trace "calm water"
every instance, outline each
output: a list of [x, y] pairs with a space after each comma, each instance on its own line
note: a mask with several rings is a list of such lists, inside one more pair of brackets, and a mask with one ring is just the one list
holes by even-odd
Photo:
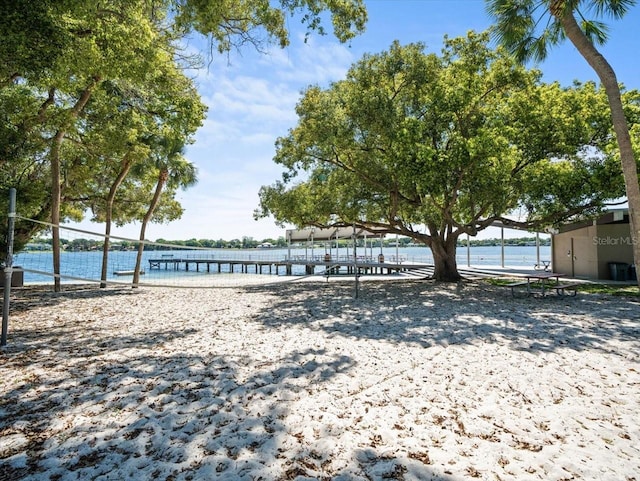
[[[290, 249], [284, 248], [237, 250], [230, 249], [151, 251], [144, 253], [142, 265], [145, 272], [145, 279], [174, 277], [176, 273], [173, 269], [149, 269], [149, 259], [156, 259], [168, 254], [178, 258], [229, 260], [253, 260], [276, 261], [298, 256], [322, 258], [327, 251], [322, 247]], [[91, 280], [100, 280], [102, 252], [62, 252], [61, 257], [61, 274], [68, 277], [62, 282], [73, 282], [72, 277]], [[22, 252], [14, 256], [14, 266], [21, 266], [26, 269], [48, 273], [44, 275], [31, 272], [24, 272], [24, 283], [52, 282], [52, 252]], [[430, 249], [423, 247], [394, 248], [382, 248], [382, 252], [387, 262], [395, 262], [397, 257], [406, 262], [424, 263], [431, 264], [433, 260]], [[537, 260], [536, 246], [504, 246], [505, 266], [533, 267]], [[109, 255], [108, 273], [109, 279], [127, 282], [131, 280], [131, 276], [114, 276], [115, 271], [134, 270], [136, 253], [131, 251], [111, 251]], [[468, 253], [471, 266], [494, 265], [501, 265], [501, 246], [491, 246], [489, 247], [472, 247]], [[357, 248], [356, 255], [376, 259], [381, 252], [380, 248], [368, 248]], [[179, 276], [198, 276], [215, 275], [218, 269], [212, 266], [212, 273], [187, 271], [183, 268], [177, 272]], [[339, 249], [333, 248], [331, 252], [333, 259], [353, 256], [352, 250], [343, 248]], [[467, 248], [458, 248], [457, 255], [458, 266], [463, 267], [467, 265]], [[550, 260], [550, 246], [540, 246], [540, 260]], [[299, 266], [292, 272], [297, 275], [304, 275], [304, 266]], [[222, 265], [222, 272], [228, 272], [228, 266]]]

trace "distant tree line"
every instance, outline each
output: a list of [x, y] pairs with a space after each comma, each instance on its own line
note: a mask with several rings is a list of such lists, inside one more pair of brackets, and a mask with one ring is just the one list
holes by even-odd
[[[252, 237], [245, 236], [240, 239], [224, 240], [202, 239], [174, 240], [158, 239], [152, 243], [145, 243], [144, 250], [150, 251], [171, 249], [171, 246], [182, 247], [205, 248], [233, 248], [238, 249], [257, 248], [261, 246], [283, 247], [287, 246], [286, 239], [282, 236], [277, 239], [270, 238], [266, 238], [261, 241], [256, 240]], [[63, 239], [60, 240], [62, 248], [67, 251], [85, 251], [102, 250], [104, 246], [104, 240], [78, 238], [73, 240]], [[25, 250], [52, 250], [52, 238], [34, 238], [25, 246]], [[133, 241], [114, 241], [110, 243], [110, 250], [133, 250], [137, 249], [140, 243]]]
[[[536, 246], [536, 237], [522, 237], [520, 238], [508, 238], [504, 239], [504, 245], [513, 246]], [[490, 239], [470, 239], [469, 244], [471, 246], [500, 246], [503, 241], [500, 239], [492, 238]], [[549, 237], [539, 239], [539, 245], [544, 246], [551, 246], [551, 238]], [[467, 243], [466, 239], [458, 240], [458, 245], [466, 247]]]
[[[219, 240], [207, 239], [169, 240], [159, 238], [153, 243], [145, 244], [144, 249], [148, 251], [166, 250], [171, 248], [166, 246], [202, 248], [216, 248], [247, 249], [268, 246], [279, 248], [287, 247], [288, 244], [285, 237], [281, 236], [276, 239], [266, 238], [259, 241], [249, 236], [243, 236], [242, 239]], [[101, 240], [78, 238], [73, 240], [61, 239], [62, 248], [67, 251], [93, 251], [102, 250], [105, 243]], [[415, 244], [410, 237], [382, 238], [382, 247], [424, 247], [424, 244]], [[36, 238], [26, 245], [25, 250], [52, 250], [52, 238]], [[532, 246], [536, 244], [536, 237], [504, 238], [504, 245], [513, 246]], [[138, 248], [139, 243], [134, 241], [117, 241], [109, 243], [111, 250], [134, 250]], [[469, 243], [471, 247], [478, 246], [501, 246], [502, 239], [492, 238], [490, 239], [471, 239]], [[380, 247], [381, 240], [377, 237], [366, 240], [366, 247]], [[337, 242], [340, 247], [346, 247], [352, 244], [352, 239], [342, 239]], [[551, 242], [550, 238], [540, 238], [539, 242], [541, 246], [549, 246]], [[359, 239], [357, 247], [365, 247], [365, 239]], [[462, 247], [466, 246], [466, 239], [458, 241], [458, 246]], [[304, 242], [295, 244], [303, 247]], [[323, 245], [317, 241], [316, 245]], [[335, 241], [331, 242], [335, 245]]]

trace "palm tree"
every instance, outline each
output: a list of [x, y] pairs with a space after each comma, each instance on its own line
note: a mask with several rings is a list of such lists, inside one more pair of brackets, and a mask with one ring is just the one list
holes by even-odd
[[[637, 166], [628, 126], [621, 99], [621, 91], [615, 72], [604, 56], [595, 47], [607, 41], [607, 26], [598, 20], [588, 20], [584, 13], [592, 11], [596, 19], [607, 15], [614, 19], [621, 19], [636, 4], [636, 0], [487, 0], [487, 10], [497, 23], [494, 28], [494, 36], [521, 61], [531, 60], [542, 61], [547, 57], [548, 47], [555, 45], [568, 38], [578, 51], [597, 74], [608, 96], [614, 130], [618, 144], [628, 203], [631, 232], [635, 264], [640, 266], [640, 188]], [[637, 282], [640, 288], [640, 276]], [[580, 20], [579, 24], [576, 15]]]
[[160, 201], [164, 187], [184, 189], [197, 183], [197, 170], [194, 164], [183, 157], [185, 146], [184, 141], [167, 138], [162, 138], [157, 141], [156, 152], [152, 157], [153, 167], [157, 171], [157, 175], [154, 193], [148, 208], [142, 219], [137, 256], [133, 279], [133, 288], [138, 286], [147, 225], [152, 218], [154, 212]]

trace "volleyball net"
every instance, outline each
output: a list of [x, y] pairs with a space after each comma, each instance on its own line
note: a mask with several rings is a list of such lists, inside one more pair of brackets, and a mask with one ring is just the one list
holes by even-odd
[[[9, 320], [9, 308], [12, 288], [56, 286], [57, 278], [64, 290], [106, 287], [188, 288], [192, 289], [215, 288], [238, 288], [262, 285], [291, 283], [308, 280], [327, 281], [340, 278], [341, 269], [345, 269], [354, 281], [354, 296], [358, 298], [360, 269], [368, 267], [356, 264], [355, 249], [338, 263], [332, 262], [330, 253], [310, 253], [304, 248], [229, 249], [224, 249], [132, 239], [63, 225], [57, 225], [21, 216], [16, 213], [14, 190], [8, 217], [7, 248], [3, 279], [4, 295], [0, 347], [6, 346]], [[20, 228], [40, 234], [14, 252], [14, 224], [20, 222]], [[54, 268], [53, 231], [58, 228], [60, 242], [59, 269]], [[136, 269], [139, 273], [138, 279], [133, 279]], [[29, 229], [29, 223], [34, 223], [33, 229]], [[353, 260], [351, 266], [345, 258]]]
[[[314, 278], [321, 280], [338, 273], [353, 255], [349, 252], [340, 256], [343, 262], [338, 265], [327, 261], [327, 253], [317, 253], [310, 256], [306, 248], [262, 248], [246, 249], [216, 248], [156, 242], [116, 236], [63, 225], [58, 225], [60, 242], [60, 264], [59, 273], [54, 270], [51, 233], [55, 225], [16, 215], [16, 219], [23, 223], [36, 223], [42, 235], [25, 246], [13, 255], [13, 271], [21, 273], [23, 285], [40, 285], [53, 284], [57, 276], [62, 284], [91, 284], [113, 286], [134, 286], [134, 271], [138, 264], [139, 274], [136, 287], [204, 288], [217, 287], [233, 287], [257, 284], [291, 282]], [[138, 249], [142, 244], [142, 254], [138, 262]], [[108, 248], [105, 254], [105, 244]]]

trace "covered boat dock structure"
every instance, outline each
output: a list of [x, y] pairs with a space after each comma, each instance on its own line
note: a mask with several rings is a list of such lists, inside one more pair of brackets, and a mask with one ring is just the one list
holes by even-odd
[[[290, 229], [286, 231], [287, 251], [282, 257], [255, 255], [244, 256], [212, 255], [181, 255], [167, 254], [149, 259], [149, 270], [180, 270], [200, 272], [249, 272], [274, 274], [299, 275], [303, 273], [307, 275], [366, 274], [418, 274], [433, 273], [433, 264], [426, 259], [411, 260], [404, 249], [401, 255], [397, 239], [395, 254], [392, 245], [383, 246], [383, 240], [388, 233], [379, 230], [350, 227], [320, 228], [307, 227], [302, 229]], [[538, 233], [536, 233], [536, 264], [532, 269], [549, 269], [549, 261], [540, 259], [540, 246]], [[500, 267], [492, 266], [497, 269], [505, 269], [504, 229], [513, 229], [513, 225], [502, 225], [496, 222], [493, 226], [501, 228], [502, 246]], [[467, 266], [469, 271], [486, 271], [490, 267], [477, 266], [472, 269], [469, 243], [467, 241]]]
[[[149, 269], [180, 270], [201, 272], [201, 270], [222, 272], [222, 266], [228, 266], [228, 271], [232, 273], [237, 269], [244, 274], [254, 270], [256, 274], [266, 271], [279, 275], [281, 267], [286, 275], [292, 275], [295, 266], [303, 266], [305, 274], [310, 275], [316, 274], [333, 275], [344, 273], [349, 274], [391, 274], [423, 268], [425, 264], [409, 265], [404, 258], [397, 254], [385, 257], [382, 252], [382, 243], [385, 233], [349, 227], [323, 229], [311, 227], [299, 230], [292, 229], [285, 232], [288, 245], [287, 255], [282, 259], [229, 259], [185, 256], [175, 257], [171, 254], [149, 259]], [[374, 251], [373, 240], [380, 239], [380, 251]], [[364, 240], [364, 246], [357, 247], [357, 240]], [[299, 251], [304, 247], [304, 255]], [[295, 254], [291, 251], [295, 247]]]
[[[318, 228], [312, 227], [301, 229], [291, 229], [286, 231], [286, 238], [289, 249], [287, 261], [306, 265], [306, 274], [312, 274], [317, 266], [326, 266], [330, 264], [334, 270], [344, 266], [349, 274], [356, 269], [375, 272], [379, 269], [382, 274], [384, 268], [391, 272], [390, 268], [399, 271], [399, 265], [402, 259], [397, 255], [385, 260], [382, 250], [382, 240], [385, 236], [384, 232], [353, 227]], [[296, 243], [299, 248], [304, 248], [306, 253], [291, 255], [291, 249]], [[376, 254], [373, 250], [373, 242], [376, 238], [380, 240], [380, 251]], [[364, 240], [363, 250], [358, 250], [357, 240]], [[367, 247], [367, 240], [371, 240], [371, 244]], [[322, 243], [319, 248], [316, 243]]]
[[426, 264], [409, 264], [393, 258], [385, 262], [383, 258], [371, 258], [367, 256], [359, 256], [356, 260], [352, 257], [342, 255], [337, 258], [324, 255], [315, 256], [315, 258], [295, 255], [290, 258], [279, 260], [240, 260], [188, 257], [166, 257], [149, 259], [149, 269], [154, 270], [160, 269], [169, 270], [180, 270], [200, 272], [204, 269], [208, 274], [214, 268], [219, 274], [222, 270], [222, 266], [228, 265], [228, 272], [234, 273], [237, 267], [241, 273], [249, 273], [251, 268], [255, 269], [255, 274], [261, 274], [266, 270], [271, 275], [275, 269], [275, 274], [279, 276], [281, 267], [287, 275], [293, 275], [293, 266], [304, 266], [306, 274], [314, 274], [317, 267], [322, 267], [322, 273], [327, 275], [344, 273], [351, 274], [355, 272], [370, 274], [388, 274], [413, 270], [427, 267]]

